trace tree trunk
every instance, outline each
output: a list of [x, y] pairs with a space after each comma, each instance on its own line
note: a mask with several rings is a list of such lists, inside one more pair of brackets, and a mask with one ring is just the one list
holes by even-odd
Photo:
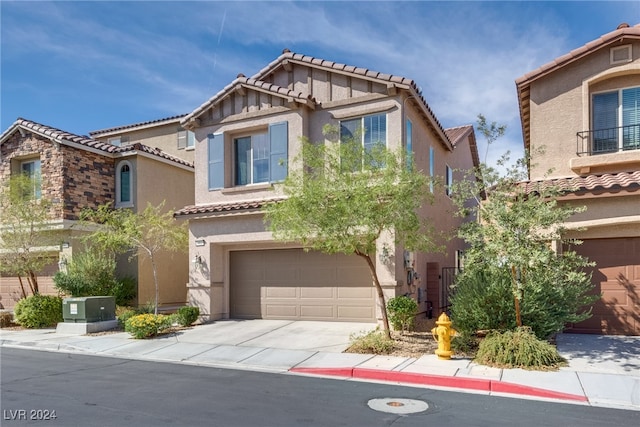
[[18, 278], [21, 290], [22, 296], [22, 298], [26, 298], [27, 297], [26, 290], [25, 290], [23, 281], [21, 276], [19, 275], [17, 276]]
[[39, 288], [36, 274], [31, 270], [30, 269], [27, 273], [27, 280], [31, 289], [33, 295], [35, 295], [39, 294]]
[[514, 299], [515, 307], [516, 323], [518, 327], [522, 326], [521, 314], [520, 309], [520, 301], [519, 297], [520, 295], [520, 291], [518, 288], [518, 283], [515, 266], [511, 266], [512, 278], [512, 282], [514, 290]]
[[389, 322], [387, 314], [386, 304], [382, 287], [381, 287], [373, 261], [369, 255], [356, 251], [355, 254], [365, 259], [369, 267], [372, 278], [374, 282], [378, 296], [379, 302], [381, 307], [383, 324], [385, 334], [388, 339], [391, 339], [390, 329]]
[[159, 291], [159, 287], [158, 283], [156, 265], [153, 255], [150, 255], [151, 262], [152, 266], [154, 280], [155, 290], [155, 302], [154, 307], [155, 305], [154, 314], [157, 315], [158, 313]]

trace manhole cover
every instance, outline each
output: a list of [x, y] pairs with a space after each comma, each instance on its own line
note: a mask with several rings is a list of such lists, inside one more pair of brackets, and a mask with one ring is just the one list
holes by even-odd
[[426, 402], [418, 400], [398, 398], [379, 398], [377, 399], [372, 399], [368, 401], [368, 406], [372, 409], [377, 411], [398, 414], [411, 414], [426, 411], [429, 407]]

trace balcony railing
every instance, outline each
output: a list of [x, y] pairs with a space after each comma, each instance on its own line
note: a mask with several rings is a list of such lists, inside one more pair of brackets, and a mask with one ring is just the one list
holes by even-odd
[[587, 155], [587, 156], [631, 150], [640, 150], [640, 124], [612, 128], [577, 132], [577, 155], [582, 156]]

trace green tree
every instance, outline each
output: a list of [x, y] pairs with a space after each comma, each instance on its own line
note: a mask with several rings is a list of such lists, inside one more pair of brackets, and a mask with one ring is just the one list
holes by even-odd
[[[459, 234], [470, 246], [465, 255], [465, 268], [458, 283], [475, 283], [474, 292], [478, 292], [477, 280], [484, 276], [489, 280], [497, 280], [486, 288], [499, 293], [499, 283], [505, 283], [504, 278], [508, 276], [511, 289], [514, 319], [517, 326], [534, 326], [536, 316], [548, 316], [554, 325], [537, 329], [548, 335], [551, 329], [561, 330], [566, 322], [576, 322], [590, 317], [589, 305], [598, 297], [586, 295], [593, 288], [589, 276], [583, 269], [591, 264], [587, 260], [567, 248], [581, 242], [566, 238], [566, 221], [574, 214], [584, 211], [584, 207], [579, 207], [558, 203], [557, 199], [562, 193], [561, 189], [546, 182], [526, 182], [529, 160], [527, 156], [510, 165], [508, 153], [500, 160], [499, 165], [507, 169], [503, 175], [483, 164], [477, 173], [485, 179], [481, 181], [461, 180], [454, 192], [460, 215], [468, 215], [470, 210], [476, 210], [478, 221], [465, 223], [459, 230]], [[479, 131], [491, 142], [504, 133], [504, 126], [488, 125], [484, 117], [480, 116]], [[469, 207], [468, 199], [482, 201]], [[465, 315], [457, 307], [460, 318]], [[464, 291], [462, 286], [454, 292]], [[456, 303], [455, 294], [452, 303]], [[523, 318], [523, 311], [528, 315]]]
[[149, 259], [151, 263], [155, 288], [154, 313], [158, 313], [159, 290], [156, 259], [159, 252], [164, 251], [170, 251], [177, 252], [187, 250], [188, 244], [187, 224], [177, 222], [170, 211], [163, 213], [164, 202], [156, 206], [149, 204], [142, 212], [138, 213], [128, 209], [113, 209], [109, 204], [100, 206], [96, 209], [83, 211], [81, 217], [84, 221], [100, 224], [97, 230], [88, 235], [86, 239], [103, 250], [110, 251], [115, 254], [123, 254], [134, 249], [132, 257], [141, 255]]
[[286, 196], [284, 200], [265, 207], [265, 221], [277, 240], [299, 242], [306, 248], [328, 253], [356, 254], [367, 263], [381, 308], [385, 333], [390, 338], [390, 330], [383, 290], [378, 277], [375, 264], [376, 242], [386, 231], [392, 235], [397, 245], [402, 245], [409, 250], [431, 251], [435, 249], [432, 227], [418, 215], [418, 210], [432, 198], [427, 177], [413, 166], [413, 160], [401, 149], [395, 152], [380, 144], [364, 149], [358, 138], [337, 140], [335, 129], [325, 126], [325, 135], [332, 141], [314, 144], [303, 138], [301, 153], [294, 160], [294, 165], [284, 183], [283, 189]]
[[40, 186], [41, 182], [38, 176], [33, 177], [23, 174], [17, 174], [8, 179], [0, 192], [0, 272], [17, 275], [21, 287], [22, 297], [26, 297], [27, 293], [23, 281], [24, 276], [33, 295], [39, 294], [37, 273], [50, 262], [50, 258], [43, 256], [42, 248], [59, 244], [55, 240], [55, 234], [49, 226], [53, 204], [51, 200], [41, 196]]

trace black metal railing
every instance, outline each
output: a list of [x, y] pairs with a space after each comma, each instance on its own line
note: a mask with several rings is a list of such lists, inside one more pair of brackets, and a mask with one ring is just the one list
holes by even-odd
[[587, 156], [631, 150], [640, 150], [640, 124], [604, 129], [592, 130], [577, 132], [577, 155], [582, 156], [587, 155]]

